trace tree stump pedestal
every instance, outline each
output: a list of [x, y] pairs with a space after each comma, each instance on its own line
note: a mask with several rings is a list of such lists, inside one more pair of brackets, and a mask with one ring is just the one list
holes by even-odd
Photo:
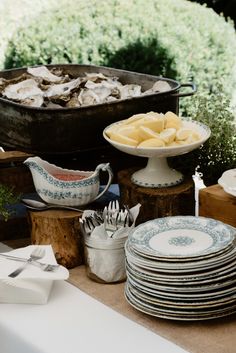
[[52, 245], [55, 257], [58, 263], [69, 269], [77, 266], [83, 263], [83, 255], [82, 236], [80, 232], [80, 227], [79, 218], [82, 214], [80, 212], [64, 210], [49, 210], [45, 211], [29, 211], [29, 221], [31, 229], [31, 244], [48, 245], [48, 244]]
[[194, 208], [195, 204], [194, 199], [194, 185], [191, 178], [186, 178], [181, 184], [174, 186], [162, 188], [150, 188], [138, 186], [131, 181], [132, 174], [136, 171], [133, 167], [129, 169], [123, 170], [118, 172], [118, 182], [120, 189], [120, 195], [121, 203], [132, 207], [139, 203], [141, 204], [140, 213], [136, 223], [139, 224], [149, 220], [168, 216], [185, 215], [194, 215]]
[[205, 188], [200, 190], [199, 195], [199, 215], [202, 216], [216, 219], [220, 221], [231, 225], [236, 228], [236, 200], [234, 196], [227, 193], [224, 190], [220, 185], [216, 184]]

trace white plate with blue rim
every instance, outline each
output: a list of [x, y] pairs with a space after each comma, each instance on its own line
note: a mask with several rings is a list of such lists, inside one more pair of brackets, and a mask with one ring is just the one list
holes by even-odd
[[155, 282], [140, 278], [130, 272], [128, 274], [129, 279], [134, 281], [140, 285], [142, 285], [151, 289], [157, 290], [168, 293], [173, 293], [184, 294], [201, 293], [215, 292], [219, 290], [223, 290], [233, 286], [235, 289], [236, 285], [236, 280], [235, 276], [230, 279], [225, 279], [212, 283], [205, 283], [201, 284], [197, 283], [189, 285], [188, 283], [183, 282], [176, 285], [172, 283], [171, 284], [165, 283]]
[[142, 282], [132, 277], [128, 273], [127, 279], [127, 283], [130, 283], [134, 287], [139, 290], [143, 291], [143, 292], [154, 296], [154, 297], [179, 301], [184, 300], [191, 302], [195, 302], [197, 300], [206, 300], [220, 298], [224, 298], [227, 296], [234, 296], [235, 301], [236, 303], [235, 292], [236, 287], [234, 283], [225, 288], [221, 288], [218, 290], [213, 290], [198, 292], [194, 292], [184, 293], [177, 291], [174, 292], [166, 291], [157, 287], [158, 288], [153, 288]]
[[236, 265], [236, 261], [234, 261], [227, 266], [222, 267], [201, 273], [196, 273], [188, 275], [186, 274], [182, 274], [180, 275], [175, 273], [165, 274], [161, 273], [155, 274], [155, 272], [142, 269], [132, 264], [132, 265], [126, 262], [126, 266], [127, 272], [137, 278], [155, 283], [159, 283], [163, 284], [167, 283], [169, 285], [177, 285], [179, 286], [184, 285], [209, 284], [221, 281], [225, 281], [236, 278], [236, 271], [235, 269]]
[[[231, 263], [235, 260], [236, 251], [236, 247], [232, 247], [229, 252], [223, 253], [219, 256], [212, 257], [204, 259], [205, 258], [200, 258], [199, 261], [188, 261], [184, 262], [177, 259], [171, 262], [163, 261], [159, 261], [159, 258], [155, 259], [147, 259], [139, 255], [133, 251], [134, 249], [130, 246], [129, 239], [125, 244], [125, 248], [126, 258], [129, 264], [138, 266], [143, 269], [148, 270], [155, 272], [165, 272], [170, 273], [171, 271], [174, 273], [187, 273], [189, 272], [194, 273], [197, 271], [204, 271], [215, 268], [222, 268], [223, 264], [224, 267]], [[199, 258], [194, 258], [195, 260]]]
[[225, 297], [214, 299], [195, 300], [193, 301], [177, 300], [175, 299], [173, 300], [165, 298], [159, 298], [149, 294], [143, 291], [139, 290], [133, 286], [132, 286], [128, 280], [126, 284], [131, 293], [132, 293], [138, 298], [144, 302], [149, 303], [155, 305], [160, 305], [172, 308], [178, 308], [187, 309], [187, 310], [192, 308], [195, 309], [204, 308], [209, 309], [210, 305], [212, 307], [218, 307], [222, 305], [234, 303], [236, 302], [235, 295], [233, 294], [230, 295]]
[[138, 226], [130, 233], [129, 240], [130, 247], [135, 249], [141, 253], [149, 255], [153, 257], [167, 259], [195, 258], [207, 256], [221, 252], [231, 246], [235, 238], [236, 229], [219, 221], [210, 218], [189, 216], [175, 216], [173, 217], [165, 217], [148, 221]]
[[161, 305], [151, 305], [144, 301], [138, 298], [131, 292], [127, 282], [125, 289], [125, 295], [126, 299], [129, 303], [131, 305], [136, 309], [149, 315], [158, 317], [166, 319], [187, 321], [204, 320], [217, 318], [230, 315], [236, 312], [236, 304], [232, 302], [214, 310], [211, 306], [202, 310], [182, 310], [174, 309], [170, 310], [170, 309]]

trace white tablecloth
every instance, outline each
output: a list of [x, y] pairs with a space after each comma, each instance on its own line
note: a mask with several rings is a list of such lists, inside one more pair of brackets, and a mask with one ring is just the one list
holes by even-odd
[[92, 298], [67, 282], [59, 281], [54, 284], [49, 301], [46, 305], [10, 304], [0, 304], [0, 349], [1, 353], [77, 353], [81, 352], [86, 353], [151, 353], [155, 352], [182, 353], [187, 353], [182, 349], [152, 332], [128, 319]]

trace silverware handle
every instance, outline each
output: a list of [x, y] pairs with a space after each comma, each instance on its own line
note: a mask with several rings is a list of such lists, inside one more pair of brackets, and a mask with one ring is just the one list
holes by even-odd
[[27, 262], [27, 259], [25, 258], [18, 257], [2, 253], [0, 253], [0, 256], [6, 258], [10, 260], [13, 260], [23, 262]]
[[[57, 264], [53, 264], [43, 263], [39, 261], [34, 260], [30, 262], [32, 263], [31, 264], [44, 269], [45, 268], [50, 268], [52, 270], [56, 270], [61, 265]], [[11, 260], [27, 263], [28, 259], [19, 257], [17, 257], [10, 255], [2, 253], [0, 253], [0, 256], [8, 259]]]
[[59, 209], [70, 210], [80, 212], [84, 212], [84, 209], [82, 209], [75, 207], [71, 206], [55, 205], [50, 204], [48, 207], [48, 208]]
[[24, 270], [28, 263], [28, 261], [26, 262], [21, 266], [17, 268], [17, 269], [8, 275], [8, 277], [14, 278], [16, 277]]
[[50, 209], [61, 209], [74, 211], [79, 212], [84, 212], [84, 209], [82, 209], [75, 207], [71, 206], [55, 205], [50, 204], [45, 206], [46, 207], [38, 207], [29, 205], [24, 202], [23, 202], [26, 207], [27, 208], [33, 211], [44, 211]]

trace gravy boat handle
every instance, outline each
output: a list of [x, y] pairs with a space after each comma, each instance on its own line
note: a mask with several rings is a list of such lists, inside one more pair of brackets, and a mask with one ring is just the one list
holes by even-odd
[[101, 197], [108, 189], [110, 187], [113, 177], [113, 172], [111, 168], [109, 163], [102, 163], [104, 164], [100, 164], [96, 167], [95, 172], [99, 173], [100, 171], [104, 171], [108, 172], [108, 181], [104, 189], [95, 197], [94, 201]]

